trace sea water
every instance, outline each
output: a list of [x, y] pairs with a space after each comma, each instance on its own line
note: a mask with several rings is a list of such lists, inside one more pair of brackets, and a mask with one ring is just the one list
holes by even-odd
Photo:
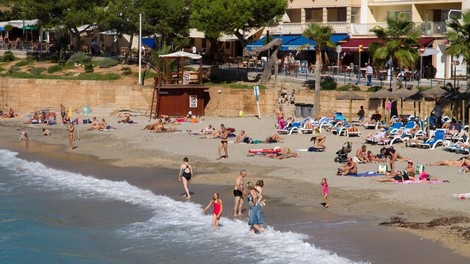
[[88, 176], [47, 167], [41, 163], [28, 161], [16, 157], [17, 153], [7, 150], [0, 149], [0, 263], [238, 263], [354, 263], [329, 251], [317, 248], [312, 244], [305, 242], [306, 236], [298, 233], [277, 231], [269, 226], [263, 235], [249, 234], [246, 221], [223, 218], [221, 227], [215, 231], [211, 226], [211, 216], [202, 214], [202, 206], [191, 202], [181, 202], [138, 188], [127, 183], [100, 179]]

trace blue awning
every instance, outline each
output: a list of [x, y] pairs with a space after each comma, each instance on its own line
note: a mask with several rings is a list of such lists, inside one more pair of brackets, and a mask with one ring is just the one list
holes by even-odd
[[[304, 50], [314, 50], [315, 45], [316, 45], [315, 41], [307, 38], [302, 35], [273, 35], [273, 39], [276, 38], [282, 38], [283, 42], [281, 50], [297, 50], [301, 47], [305, 45]], [[349, 34], [333, 34], [331, 37], [332, 42], [336, 44], [340, 41], [349, 38]], [[259, 40], [249, 45], [247, 45], [247, 49], [250, 50], [254, 47], [265, 46], [264, 41], [267, 37], [264, 37]]]
[[[283, 45], [286, 43], [288, 43], [302, 36], [303, 35], [272, 35], [272, 39], [281, 38], [283, 41]], [[266, 45], [265, 42], [265, 41], [267, 37], [265, 36], [260, 39], [246, 46], [248, 47], [245, 47], [249, 50], [250, 50], [255, 47], [260, 47]]]

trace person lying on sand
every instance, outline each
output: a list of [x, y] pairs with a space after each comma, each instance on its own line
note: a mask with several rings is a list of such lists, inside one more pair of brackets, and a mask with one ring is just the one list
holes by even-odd
[[130, 119], [130, 115], [129, 115], [123, 119], [118, 121], [118, 123], [122, 123], [133, 124], [134, 122], [134, 121]]
[[432, 163], [426, 164], [429, 166], [445, 166], [464, 167], [469, 167], [470, 165], [470, 160], [465, 158], [461, 158], [463, 159], [455, 160], [445, 160], [439, 161]]
[[381, 182], [393, 182], [398, 181], [400, 182], [410, 180], [414, 180], [415, 170], [412, 160], [408, 160], [408, 164], [407, 167], [403, 170], [394, 171], [390, 173], [386, 176], [386, 178], [378, 180]]
[[29, 119], [24, 122], [23, 124], [38, 124], [39, 122], [39, 116], [37, 112], [34, 112], [33, 116]]
[[281, 151], [274, 153], [265, 154], [265, 157], [279, 159], [285, 159], [293, 157], [296, 158], [300, 156], [295, 152], [293, 152], [288, 148], [283, 148]]
[[282, 143], [283, 138], [276, 134], [272, 135], [274, 136], [270, 136], [266, 138], [263, 142], [264, 143]]
[[354, 162], [352, 158], [348, 158], [347, 163], [339, 168], [337, 174], [338, 176], [353, 175], [357, 174], [357, 166], [356, 162]]

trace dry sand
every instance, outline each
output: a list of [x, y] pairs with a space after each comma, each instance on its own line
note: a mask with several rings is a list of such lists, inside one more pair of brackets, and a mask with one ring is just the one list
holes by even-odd
[[[147, 117], [135, 115], [132, 119], [138, 124], [118, 124], [116, 117], [106, 117], [108, 123], [117, 129], [110, 131], [86, 131], [87, 125], [77, 125], [76, 153], [93, 155], [101, 159], [111, 159], [114, 166], [121, 167], [159, 167], [173, 169], [178, 168], [183, 157], [188, 156], [196, 172], [191, 184], [203, 184], [220, 185], [230, 189], [240, 169], [245, 169], [249, 172], [246, 181], [265, 180], [265, 192], [271, 199], [297, 206], [308, 212], [317, 212], [324, 209], [320, 205], [322, 195], [319, 183], [324, 176], [329, 179], [331, 208], [326, 209], [337, 215], [365, 217], [378, 224], [392, 217], [399, 216], [409, 221], [426, 222], [440, 217], [457, 216], [470, 216], [470, 201], [461, 201], [454, 198], [453, 193], [470, 192], [470, 174], [459, 173], [457, 167], [426, 167], [426, 171], [438, 180], [448, 180], [450, 183], [422, 184], [409, 184], [379, 183], [376, 177], [343, 177], [334, 175], [339, 164], [333, 161], [335, 154], [347, 140], [353, 142], [353, 151], [350, 156], [364, 143], [363, 138], [370, 130], [362, 130], [362, 137], [345, 138], [327, 133], [326, 151], [322, 153], [299, 152], [300, 157], [281, 160], [271, 159], [257, 156], [248, 158], [247, 151], [252, 148], [288, 147], [294, 150], [311, 146], [310, 139], [311, 135], [294, 134], [285, 136], [284, 143], [274, 144], [229, 144], [229, 159], [216, 160], [219, 139], [207, 139], [184, 132], [178, 133], [154, 133], [141, 129], [150, 122]], [[243, 129], [253, 139], [263, 139], [276, 133], [273, 117], [264, 117], [260, 119], [249, 117], [235, 118], [205, 117], [198, 124], [184, 123], [176, 126], [180, 131], [199, 130], [210, 124], [217, 128], [222, 123], [239, 131]], [[19, 136], [19, 131], [27, 131], [30, 138], [47, 144], [55, 144], [68, 145], [65, 127], [61, 125], [48, 127], [53, 134], [48, 137], [42, 136], [41, 129], [44, 125], [25, 125], [21, 124], [24, 119], [0, 119], [0, 137], [16, 141]], [[456, 225], [468, 227], [468, 222], [430, 230], [412, 230], [423, 238], [442, 241], [444, 245], [466, 256], [470, 256], [470, 243], [451, 227]], [[401, 145], [396, 145], [397, 150], [404, 156], [412, 158], [417, 165], [448, 159], [456, 159], [461, 156], [439, 150], [428, 150], [405, 148]], [[377, 170], [377, 163], [357, 165], [360, 172]], [[367, 146], [376, 154], [381, 146]], [[399, 161], [396, 166], [401, 169], [406, 166], [405, 162]]]

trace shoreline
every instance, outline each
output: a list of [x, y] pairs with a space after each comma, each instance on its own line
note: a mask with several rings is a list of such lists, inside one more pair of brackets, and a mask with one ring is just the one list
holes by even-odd
[[[197, 190], [194, 200], [203, 205], [208, 201], [207, 197], [196, 194], [212, 189], [216, 186], [230, 193], [234, 179], [240, 168], [247, 168], [249, 175], [246, 181], [255, 181], [259, 178], [264, 179], [266, 184], [265, 191], [268, 200], [267, 213], [274, 213], [277, 209], [271, 207], [273, 203], [284, 209], [292, 208], [301, 221], [313, 216], [322, 216], [326, 214], [331, 218], [339, 220], [357, 219], [366, 222], [369, 228], [396, 215], [413, 215], [407, 211], [414, 211], [414, 220], [431, 220], [429, 216], [449, 215], [455, 215], [455, 212], [432, 209], [410, 207], [405, 204], [396, 203], [380, 198], [381, 190], [371, 190], [365, 195], [363, 189], [345, 188], [332, 186], [330, 191], [334, 194], [330, 199], [333, 206], [325, 210], [320, 206], [321, 198], [321, 191], [319, 187], [319, 181], [312, 184], [308, 184], [288, 176], [273, 176], [285, 169], [272, 162], [285, 162], [268, 160], [269, 164], [251, 164], [247, 161], [243, 162], [238, 161], [227, 163], [212, 161], [193, 155], [188, 155], [192, 164], [196, 169], [196, 176], [190, 187], [192, 191]], [[76, 141], [78, 148], [72, 152], [65, 152], [66, 146], [66, 137], [64, 133], [55, 127], [52, 137], [38, 137], [39, 128], [20, 124], [13, 124], [8, 130], [3, 126], [1, 130], [2, 137], [10, 139], [10, 145], [15, 146], [22, 144], [17, 141], [15, 130], [30, 130], [36, 141], [30, 141], [30, 149], [42, 145], [49, 158], [57, 161], [65, 153], [70, 162], [75, 162], [73, 156], [77, 159], [95, 162], [95, 155], [99, 159], [98, 163], [103, 164], [97, 167], [111, 165], [117, 169], [142, 170], [156, 168], [161, 168], [175, 171], [183, 156], [151, 148], [136, 151], [136, 147], [126, 148], [127, 152], [119, 154], [117, 150], [111, 151], [118, 147], [120, 141], [131, 141], [142, 140], [142, 138], [126, 139], [118, 134], [112, 137], [103, 132], [82, 132], [80, 141]], [[116, 180], [116, 177], [102, 175], [99, 168], [87, 169], [96, 177]], [[285, 217], [274, 221], [268, 217], [269, 221], [275, 222], [281, 226], [288, 226], [289, 222]], [[142, 182], [135, 178], [138, 187], [143, 188], [151, 186], [147, 179]], [[465, 248], [455, 249], [453, 243], [445, 245], [462, 254], [468, 252]], [[182, 191], [182, 185], [165, 182], [169, 185], [173, 184], [171, 191]], [[374, 230], [385, 232], [393, 228], [375, 227]], [[122, 178], [134, 185], [132, 176]], [[416, 234], [421, 237], [427, 236], [430, 232], [422, 232]], [[377, 213], [379, 208], [387, 208], [386, 212]], [[312, 240], [315, 245], [323, 246], [318, 241]], [[57, 140], [60, 146], [50, 146]], [[82, 156], [83, 151], [92, 156]], [[179, 199], [178, 195], [173, 195], [172, 199]], [[439, 237], [446, 244], [446, 238]], [[159, 135], [144, 131], [153, 136]], [[87, 170], [82, 168], [82, 172], [86, 174]], [[254, 157], [247, 160], [264, 158]], [[28, 152], [19, 151], [24, 155]], [[230, 143], [229, 148], [235, 148]], [[225, 210], [231, 212], [231, 207]], [[138, 125], [138, 129], [145, 125]], [[236, 155], [231, 154], [230, 159]], [[146, 141], [144, 136], [144, 145]]]

